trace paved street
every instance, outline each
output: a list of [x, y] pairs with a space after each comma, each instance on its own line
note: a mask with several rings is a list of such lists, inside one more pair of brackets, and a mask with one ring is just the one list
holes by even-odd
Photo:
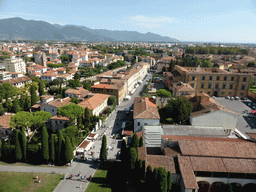
[[243, 112], [243, 111], [248, 110], [249, 113], [251, 110], [251, 109], [248, 105], [249, 103], [253, 103], [249, 100], [244, 101], [240, 100], [233, 100], [233, 101], [226, 99], [222, 97], [215, 98], [215, 100], [219, 102], [222, 105], [226, 107], [226, 108], [239, 114], [237, 126], [237, 129], [246, 136], [246, 132], [256, 132], [256, 119], [252, 117], [248, 116], [248, 114]]

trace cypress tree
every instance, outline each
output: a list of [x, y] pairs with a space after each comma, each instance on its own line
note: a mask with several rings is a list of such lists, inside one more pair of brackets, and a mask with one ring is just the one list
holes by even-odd
[[170, 192], [172, 188], [172, 175], [170, 171], [168, 171], [167, 174], [167, 192]]
[[136, 133], [135, 132], [132, 138], [131, 145], [131, 147], [136, 149], [136, 152], [139, 146], [139, 141], [138, 137]]
[[136, 148], [132, 148], [134, 147], [130, 148], [129, 153], [129, 168], [130, 170], [134, 170], [135, 169], [135, 165], [137, 158], [137, 153]]
[[85, 108], [84, 117], [84, 128], [89, 128], [90, 126], [90, 109], [89, 111], [88, 107]]
[[16, 97], [13, 101], [12, 110], [13, 113], [16, 113], [22, 110], [20, 106], [20, 103], [18, 99]]
[[54, 134], [51, 134], [50, 145], [50, 160], [54, 165], [55, 161], [55, 139]]
[[70, 139], [67, 135], [65, 138], [65, 153], [64, 151], [65, 155], [65, 157], [64, 161], [65, 159], [65, 164], [71, 162], [71, 161], [73, 158], [73, 151], [72, 146], [70, 140]]
[[123, 164], [126, 165], [127, 159], [127, 154], [126, 141], [123, 139], [121, 143], [121, 145], [120, 158]]
[[10, 139], [8, 139], [8, 146], [7, 157], [7, 161], [10, 162], [11, 160], [11, 146]]
[[[29, 111], [29, 110], [31, 106], [31, 98], [27, 97], [26, 98], [25, 100], [24, 111]], [[29, 101], [29, 99], [30, 99], [30, 100]]]
[[41, 81], [39, 83], [39, 91], [38, 89], [39, 93], [40, 96], [44, 95], [44, 83], [45, 82]]
[[36, 103], [37, 97], [36, 93], [36, 89], [34, 85], [32, 85], [31, 88], [31, 93], [30, 91], [31, 97], [31, 106], [35, 105]]
[[6, 144], [4, 140], [2, 140], [1, 143], [1, 158], [3, 161], [7, 161], [8, 160], [8, 156], [6, 146]]
[[23, 94], [20, 98], [20, 106], [22, 111], [24, 111], [25, 103], [25, 98]]
[[141, 160], [143, 159], [139, 159], [139, 170], [138, 174], [140, 179], [144, 179], [145, 171], [145, 165], [143, 161]]
[[143, 136], [141, 136], [139, 140], [139, 147], [143, 147], [144, 143], [143, 145]]
[[22, 127], [21, 134], [21, 140], [20, 144], [21, 142], [21, 147], [23, 159], [24, 162], [26, 162], [27, 158], [27, 139], [25, 133], [25, 129], [26, 128]]
[[22, 159], [22, 153], [20, 145], [19, 137], [20, 133], [20, 132], [21, 131], [16, 129], [15, 134], [15, 160], [17, 161], [21, 161]]
[[82, 116], [78, 116], [77, 121], [77, 126], [80, 126], [82, 123]]
[[56, 161], [60, 166], [62, 162], [61, 163], [62, 155], [62, 151], [63, 145], [62, 147], [63, 143], [63, 136], [61, 131], [59, 129], [58, 132], [58, 140], [56, 148], [57, 149], [56, 152]]
[[107, 158], [107, 140], [106, 135], [103, 135], [102, 144], [100, 152], [100, 158], [101, 162], [104, 162]]
[[153, 173], [153, 178], [152, 176], [153, 180], [152, 184], [153, 182], [153, 186], [154, 190], [152, 191], [159, 191], [159, 187], [158, 176], [158, 168], [154, 168]]
[[48, 133], [46, 127], [42, 127], [42, 133], [41, 131], [42, 135], [41, 138], [42, 142], [41, 140], [42, 144], [42, 155], [44, 163], [47, 163], [49, 159], [49, 138]]
[[147, 166], [146, 175], [146, 181], [147, 185], [149, 188], [150, 190], [153, 181], [152, 177], [153, 177], [152, 167], [149, 165]]
[[162, 192], [167, 192], [167, 174], [166, 170], [162, 167], [159, 167], [158, 169], [158, 173], [159, 187], [159, 191]]

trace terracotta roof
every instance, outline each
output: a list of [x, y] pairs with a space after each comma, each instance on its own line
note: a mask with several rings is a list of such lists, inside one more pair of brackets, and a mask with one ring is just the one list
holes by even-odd
[[146, 158], [147, 152], [146, 151], [146, 147], [139, 147], [138, 150], [137, 154], [138, 152], [138, 159], [140, 159], [144, 161]]
[[55, 96], [49, 95], [43, 95], [39, 97], [43, 98], [42, 99], [46, 100], [51, 98]]
[[78, 104], [79, 106], [83, 107], [84, 110], [87, 106], [88, 108], [88, 109], [92, 111], [93, 110], [97, 108], [99, 106], [106, 100], [110, 97], [110, 95], [104, 94], [95, 94], [91, 97], [90, 97], [87, 99], [83, 101]]
[[246, 132], [247, 135], [253, 139], [256, 140], [256, 133], [252, 133]]
[[6, 80], [2, 80], [1, 82], [4, 83], [17, 84], [15, 83], [25, 82], [32, 81], [31, 78], [30, 78], [26, 76], [22, 76], [24, 77], [19, 77]]
[[12, 113], [7, 113], [6, 115], [0, 116], [0, 129], [3, 129], [1, 128], [5, 129], [9, 129], [10, 127], [9, 123], [10, 123], [12, 115], [15, 115]]
[[145, 166], [146, 168], [149, 164], [152, 168], [152, 169], [157, 168], [161, 166], [161, 167], [165, 168], [166, 171], [170, 171], [173, 174], [177, 173], [176, 172], [174, 160], [174, 158], [170, 156], [158, 155], [147, 155], [145, 159], [146, 160], [145, 162]]
[[134, 101], [134, 119], [160, 119], [160, 117], [158, 111], [158, 110], [155, 104], [150, 101], [149, 98], [136, 97]]
[[95, 88], [106, 89], [117, 89], [117, 90], [119, 89], [111, 84], [98, 84], [96, 85], [91, 86], [91, 88]]
[[244, 159], [225, 158], [222, 158], [223, 163], [224, 163], [227, 170], [227, 172], [232, 173], [256, 173], [256, 160]]
[[54, 77], [59, 75], [57, 73], [49, 72], [50, 73], [46, 73], [41, 76]]
[[63, 99], [60, 98], [50, 102], [49, 104], [48, 102], [48, 105], [53, 106], [57, 108], [58, 108], [71, 103], [71, 101], [70, 103], [71, 98], [67, 97]]
[[68, 121], [69, 119], [69, 118], [61, 116], [54, 116], [50, 119], [53, 120], [64, 120]]
[[224, 164], [221, 158], [209, 157], [190, 157], [190, 160], [194, 171], [199, 171], [216, 172], [227, 172]]
[[91, 142], [92, 141], [84, 140], [79, 146], [79, 148], [84, 148], [85, 149]]
[[181, 173], [183, 179], [184, 185], [186, 189], [197, 189], [199, 188], [197, 184], [196, 178], [194, 174], [194, 172], [192, 168], [192, 165], [190, 161], [189, 157], [185, 156], [178, 156], [178, 160]]
[[[68, 94], [72, 94], [79, 95], [83, 97], [87, 96], [89, 93], [90, 92], [82, 87], [80, 88], [75, 89], [71, 89], [71, 88], [66, 90], [65, 93]], [[68, 75], [70, 75], [69, 73]]]

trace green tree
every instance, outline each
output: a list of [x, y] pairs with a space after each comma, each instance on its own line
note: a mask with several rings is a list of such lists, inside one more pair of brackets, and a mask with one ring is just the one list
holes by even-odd
[[108, 98], [107, 104], [108, 102], [108, 105], [115, 105], [116, 103], [116, 97], [112, 95]]
[[41, 134], [42, 133], [41, 139], [42, 141], [41, 140], [42, 144], [42, 154], [43, 160], [46, 164], [48, 162], [49, 158], [49, 137], [46, 127], [43, 127], [42, 130]]
[[27, 160], [27, 139], [25, 133], [25, 129], [26, 128], [22, 127], [21, 132], [21, 143], [20, 141], [21, 145], [21, 147], [23, 159], [24, 162], [28, 161]]
[[136, 152], [139, 146], [139, 141], [138, 137], [136, 133], [134, 133], [132, 139], [131, 143], [131, 147], [136, 149]]
[[62, 130], [62, 133], [64, 137], [68, 136], [70, 139], [75, 137], [77, 135], [78, 131], [78, 130], [77, 126], [73, 125], [70, 126]]
[[74, 80], [80, 80], [80, 76], [79, 72], [76, 72], [74, 76]]
[[175, 65], [175, 63], [172, 59], [169, 65], [169, 71], [172, 72]]
[[106, 135], [103, 135], [102, 143], [100, 153], [100, 158], [101, 162], [104, 162], [107, 158], [107, 140]]
[[19, 134], [20, 136], [20, 130], [16, 129], [15, 132], [15, 160], [17, 161], [21, 161], [22, 159], [22, 153], [20, 145]]
[[138, 174], [140, 179], [144, 179], [145, 173], [145, 165], [143, 161], [141, 160], [143, 159], [139, 159], [139, 163], [138, 161], [139, 165], [139, 170]]
[[78, 104], [80, 102], [79, 99], [75, 98], [77, 97], [71, 97], [73, 98], [69, 101], [76, 104]]
[[63, 138], [62, 131], [60, 130], [58, 130], [57, 136], [58, 134], [58, 139], [56, 151], [56, 160], [57, 164], [61, 165], [62, 163], [62, 156], [63, 150], [62, 152], [63, 146]]
[[143, 136], [141, 136], [139, 140], [139, 147], [143, 147], [144, 143], [143, 145]]
[[159, 191], [163, 192], [167, 192], [167, 173], [165, 169], [163, 167], [159, 167], [158, 169], [158, 173], [159, 187]]
[[77, 118], [83, 114], [83, 108], [80, 106], [73, 103], [67, 105], [65, 105], [57, 109], [58, 113], [57, 111], [57, 114], [63, 116], [70, 118], [76, 119]]
[[91, 114], [90, 116], [90, 111], [87, 106], [84, 111], [84, 126], [85, 128], [89, 128], [91, 123], [90, 124], [90, 120]]
[[62, 62], [65, 63], [67, 63], [69, 61], [69, 57], [67, 55], [63, 54], [60, 56]]
[[6, 144], [5, 140], [2, 140], [1, 143], [1, 159], [6, 162], [7, 160], [8, 162], [8, 154], [6, 146]]
[[167, 192], [170, 192], [172, 188], [172, 174], [169, 170], [167, 173]]
[[159, 91], [158, 89], [156, 93], [158, 97], [172, 97], [172, 96], [171, 92], [168, 91], [164, 89], [159, 89]]
[[152, 191], [159, 191], [159, 185], [158, 172], [158, 168], [155, 167], [153, 171], [153, 178], [152, 176], [153, 180], [153, 183], [152, 181], [153, 187], [154, 190]]
[[153, 181], [153, 175], [152, 168], [149, 164], [147, 167], [146, 174], [146, 181], [147, 185], [149, 188], [150, 189], [152, 185]]
[[36, 89], [34, 85], [32, 85], [31, 88], [31, 93], [30, 91], [31, 97], [31, 106], [35, 105], [37, 101]]
[[45, 86], [43, 81], [40, 81], [39, 83], [39, 87], [38, 92], [39, 90], [39, 95], [41, 96], [45, 94], [44, 92], [44, 88]]
[[136, 148], [131, 147], [129, 151], [129, 160], [128, 165], [130, 170], [134, 170], [135, 169], [135, 165], [137, 158], [137, 153]]
[[23, 58], [27, 64], [27, 62], [31, 62], [31, 58], [29, 57], [25, 57]]
[[204, 59], [202, 63], [202, 67], [212, 67], [212, 63], [209, 58], [205, 59]]
[[70, 139], [67, 135], [65, 138], [65, 157], [64, 161], [65, 159], [65, 164], [71, 162], [71, 160], [72, 160], [74, 156], [73, 155], [73, 148], [71, 144]]
[[12, 105], [13, 105], [10, 99], [7, 99], [5, 103], [4, 104], [4, 108], [9, 112], [13, 111], [12, 110]]
[[121, 143], [120, 158], [123, 164], [126, 165], [127, 159], [127, 154], [126, 141], [123, 139]]
[[23, 94], [20, 98], [20, 106], [22, 111], [24, 111], [25, 105], [25, 101], [26, 103], [25, 98], [25, 97]]
[[13, 101], [12, 110], [13, 113], [16, 113], [22, 110], [22, 108], [20, 106], [19, 101], [16, 97]]
[[53, 163], [54, 165], [55, 161], [55, 135], [53, 134], [51, 134], [50, 145], [50, 159], [51, 163]]

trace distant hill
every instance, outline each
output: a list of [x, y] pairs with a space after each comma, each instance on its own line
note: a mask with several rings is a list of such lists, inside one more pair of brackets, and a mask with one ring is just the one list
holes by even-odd
[[69, 25], [62, 26], [57, 24], [51, 24], [43, 21], [25, 20], [16, 16], [15, 18], [1, 19], [0, 22], [0, 39], [14, 39], [37, 40], [63, 40], [61, 41], [69, 40], [74, 41], [78, 40], [95, 41], [132, 41], [155, 42], [179, 42], [178, 40], [169, 37], [163, 36], [149, 32], [145, 34], [134, 31], [114, 31], [102, 29], [91, 29], [83, 26]]

